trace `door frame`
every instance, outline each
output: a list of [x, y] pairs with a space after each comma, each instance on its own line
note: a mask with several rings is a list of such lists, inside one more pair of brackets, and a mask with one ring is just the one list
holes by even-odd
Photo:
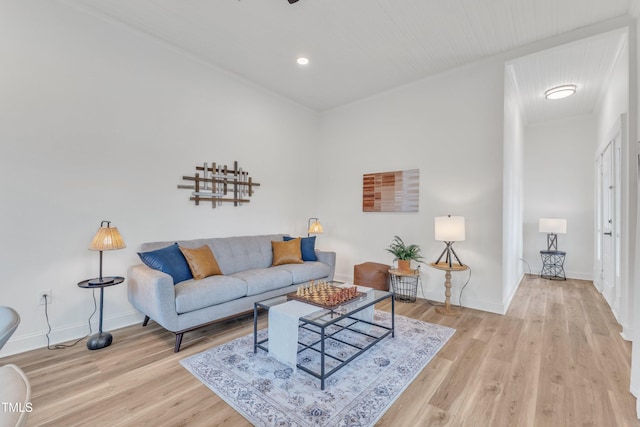
[[629, 310], [629, 289], [622, 279], [623, 258], [622, 249], [622, 239], [624, 235], [624, 224], [622, 216], [623, 208], [623, 191], [622, 170], [624, 166], [622, 152], [625, 143], [627, 116], [623, 113], [610, 131], [606, 140], [601, 143], [596, 151], [595, 168], [595, 209], [594, 240], [595, 244], [594, 263], [594, 284], [600, 293], [606, 292], [603, 285], [603, 254], [604, 231], [602, 227], [603, 221], [603, 207], [604, 199], [607, 195], [603, 194], [602, 183], [602, 160], [604, 152], [611, 144], [613, 186], [614, 190], [614, 199], [611, 216], [613, 220], [612, 230], [614, 240], [613, 245], [614, 270], [612, 286], [613, 290], [610, 298], [605, 297], [612, 310], [617, 321], [624, 327], [628, 323], [627, 318]]

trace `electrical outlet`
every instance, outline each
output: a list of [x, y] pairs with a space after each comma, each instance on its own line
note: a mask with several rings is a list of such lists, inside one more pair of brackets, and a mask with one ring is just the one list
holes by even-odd
[[48, 304], [52, 304], [52, 291], [53, 290], [49, 289], [47, 290], [43, 290], [39, 291], [38, 296], [39, 305], [45, 305], [45, 297], [46, 299], [46, 303]]

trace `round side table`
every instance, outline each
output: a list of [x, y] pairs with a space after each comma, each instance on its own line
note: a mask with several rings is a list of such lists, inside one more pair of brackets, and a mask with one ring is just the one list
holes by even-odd
[[111, 345], [113, 339], [111, 333], [102, 331], [103, 323], [103, 296], [105, 287], [112, 286], [122, 283], [124, 281], [124, 277], [115, 276], [113, 277], [105, 277], [101, 279], [90, 279], [79, 282], [77, 286], [87, 289], [91, 289], [100, 288], [100, 307], [99, 328], [99, 332], [88, 338], [87, 347], [90, 350], [102, 349]]
[[451, 307], [450, 296], [451, 298], [451, 271], [464, 271], [469, 268], [465, 265], [450, 265], [444, 261], [439, 263], [430, 263], [429, 265], [434, 268], [440, 270], [446, 271], [445, 276], [445, 302], [444, 306], [439, 306], [435, 309], [438, 314], [450, 316], [459, 316], [461, 313], [461, 309], [457, 308]]
[[419, 284], [420, 274], [419, 269], [413, 270], [406, 270], [392, 269], [388, 271], [390, 275], [392, 288], [395, 300], [405, 302], [415, 302], [417, 297], [417, 289]]

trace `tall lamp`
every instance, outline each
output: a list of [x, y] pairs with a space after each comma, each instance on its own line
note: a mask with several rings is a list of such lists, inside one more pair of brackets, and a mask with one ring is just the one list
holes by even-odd
[[110, 221], [102, 220], [99, 228], [89, 246], [89, 250], [99, 251], [100, 257], [99, 278], [93, 279], [89, 281], [89, 285], [103, 285], [113, 283], [115, 279], [112, 277], [103, 278], [103, 251], [122, 249], [126, 247], [124, 241], [117, 228], [110, 226]]
[[323, 232], [323, 228], [321, 224], [320, 223], [318, 218], [309, 218], [308, 221], [308, 237], [312, 234], [322, 234]]
[[100, 288], [100, 308], [99, 329], [98, 333], [91, 336], [86, 343], [89, 350], [97, 350], [107, 347], [111, 344], [113, 339], [111, 333], [103, 331], [104, 287], [109, 286], [116, 285], [124, 281], [124, 277], [103, 277], [102, 262], [102, 252], [108, 250], [113, 250], [125, 248], [126, 246], [122, 237], [116, 227], [110, 227], [110, 221], [103, 220], [99, 228], [89, 246], [89, 250], [100, 251], [100, 265], [99, 278], [87, 280], [79, 283], [78, 286], [85, 288]]
[[444, 261], [451, 269], [454, 257], [458, 264], [461, 268], [463, 265], [453, 248], [453, 244], [458, 241], [465, 241], [465, 218], [461, 216], [449, 216], [434, 217], [434, 222], [435, 240], [444, 242], [446, 246], [440, 256], [434, 264], [438, 264], [445, 257]]
[[567, 219], [547, 218], [539, 218], [539, 232], [543, 233], [547, 233], [547, 251], [553, 251], [551, 250], [557, 251], [557, 234], [566, 234], [567, 226]]

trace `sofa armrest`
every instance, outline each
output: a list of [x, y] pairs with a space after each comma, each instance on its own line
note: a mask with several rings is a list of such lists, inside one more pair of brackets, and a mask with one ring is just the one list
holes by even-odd
[[317, 250], [315, 252], [317, 258], [319, 262], [322, 262], [330, 266], [331, 270], [327, 280], [332, 281], [334, 278], [336, 259], [336, 252], [321, 251]]
[[175, 332], [178, 326], [178, 317], [175, 306], [175, 291], [172, 277], [169, 275], [160, 271], [152, 269], [142, 263], [129, 268], [127, 280], [128, 286], [128, 298], [135, 308], [170, 331]]

